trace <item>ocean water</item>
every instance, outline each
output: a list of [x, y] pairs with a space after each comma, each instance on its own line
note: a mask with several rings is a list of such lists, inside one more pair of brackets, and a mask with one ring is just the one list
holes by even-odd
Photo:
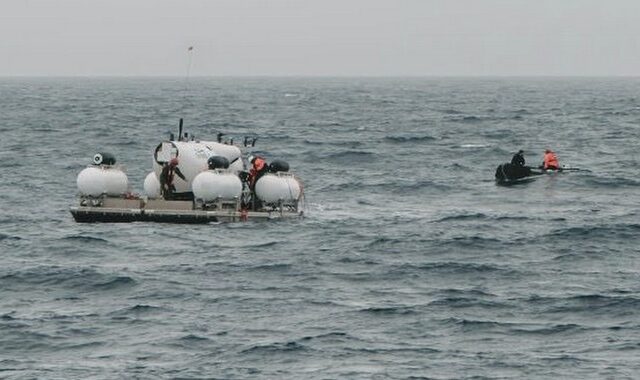
[[[0, 78], [0, 243], [0, 379], [111, 379], [115, 378], [248, 379], [630, 379], [640, 377], [640, 78], [420, 78], [191, 78], [188, 83], [179, 78]], [[75, 224], [68, 210], [76, 201], [76, 177], [97, 151], [111, 151], [124, 166], [135, 191], [141, 192], [144, 177], [151, 169], [151, 150], [176, 127], [181, 116], [187, 131], [204, 138], [223, 132], [239, 141], [245, 134], [260, 136], [254, 152], [288, 161], [306, 187], [306, 219], [194, 226], [163, 224]], [[561, 163], [590, 170], [538, 177], [529, 183], [506, 187], [494, 184], [494, 168], [522, 148], [530, 165], [538, 165], [545, 147], [556, 150]]]

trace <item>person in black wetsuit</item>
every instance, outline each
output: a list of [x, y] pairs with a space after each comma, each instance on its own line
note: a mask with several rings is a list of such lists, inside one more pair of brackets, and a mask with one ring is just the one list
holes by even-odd
[[526, 166], [525, 165], [525, 159], [523, 155], [523, 150], [520, 150], [512, 157], [511, 164], [514, 165], [522, 167]]
[[495, 177], [498, 181], [512, 181], [526, 177], [531, 176], [531, 168], [525, 166], [525, 160], [523, 155], [524, 151], [520, 149], [512, 158], [511, 162], [500, 165], [498, 167], [496, 170]]

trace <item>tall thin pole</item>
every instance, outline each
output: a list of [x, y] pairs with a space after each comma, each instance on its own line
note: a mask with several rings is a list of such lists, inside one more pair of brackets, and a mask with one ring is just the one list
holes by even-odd
[[190, 72], [192, 63], [192, 58], [194, 46], [189, 46], [187, 50], [188, 52], [188, 61], [187, 68], [186, 81], [188, 82], [190, 76]]
[[[183, 91], [183, 113], [187, 105], [187, 101], [189, 86], [189, 81], [192, 62], [192, 57], [194, 48], [193, 46], [189, 46], [187, 50], [187, 66], [185, 79]], [[182, 120], [181, 118], [181, 122], [182, 124]], [[179, 137], [182, 138], [182, 136]]]

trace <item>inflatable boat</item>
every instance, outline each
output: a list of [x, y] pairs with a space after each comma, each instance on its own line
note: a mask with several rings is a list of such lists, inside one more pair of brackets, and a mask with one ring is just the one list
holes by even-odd
[[[249, 171], [250, 162], [239, 146], [233, 145], [233, 141], [222, 142], [219, 134], [218, 141], [201, 141], [182, 133], [182, 119], [178, 136], [162, 142], [153, 150], [152, 171], [145, 177], [143, 194], [133, 193], [123, 166], [118, 165], [114, 156], [107, 153], [98, 153], [94, 155], [92, 163], [77, 175], [78, 203], [69, 209], [76, 222], [148, 222], [193, 223], [228, 222], [302, 217], [304, 213], [304, 194], [302, 182], [290, 172], [288, 163], [282, 160], [275, 160], [265, 166], [257, 176]], [[255, 146], [255, 139], [249, 145]], [[246, 137], [244, 147], [248, 145]]]
[[547, 174], [564, 173], [574, 171], [589, 171], [584, 169], [576, 168], [565, 166], [555, 169], [532, 168], [532, 167], [516, 165], [511, 163], [503, 163], [496, 168], [495, 175], [496, 184], [501, 185], [510, 185], [530, 182], [535, 179], [535, 177]]

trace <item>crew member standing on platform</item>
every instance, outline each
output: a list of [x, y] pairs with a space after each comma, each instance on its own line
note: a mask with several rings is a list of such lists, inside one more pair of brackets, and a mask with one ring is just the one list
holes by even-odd
[[252, 166], [249, 173], [249, 188], [253, 191], [255, 187], [255, 184], [259, 178], [263, 175], [268, 172], [268, 167], [267, 162], [262, 158], [258, 156], [250, 158], [250, 162]]
[[173, 198], [173, 193], [175, 192], [174, 177], [177, 174], [182, 180], [186, 180], [185, 176], [182, 174], [177, 166], [179, 162], [177, 158], [172, 158], [169, 162], [164, 164], [160, 177], [161, 193], [164, 199], [169, 200]]

